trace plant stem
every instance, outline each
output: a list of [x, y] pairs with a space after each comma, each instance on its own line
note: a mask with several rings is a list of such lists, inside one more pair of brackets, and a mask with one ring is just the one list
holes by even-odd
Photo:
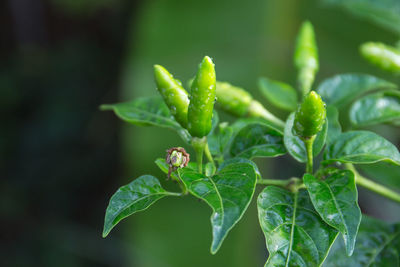
[[208, 142], [207, 142], [205, 147], [205, 151], [204, 151], [207, 158], [209, 162], [211, 162], [214, 167], [215, 167], [215, 163], [212, 156], [211, 151], [210, 153]]
[[355, 178], [356, 184], [357, 184], [370, 190], [385, 197], [397, 202], [400, 202], [400, 194], [388, 188], [369, 179], [359, 174], [352, 164], [346, 164], [346, 168], [354, 172]]
[[307, 157], [306, 170], [307, 173], [312, 174], [313, 172], [313, 145], [316, 135], [313, 136], [309, 138], [304, 138], [302, 139], [304, 143], [305, 144]]
[[200, 138], [194, 137], [192, 139], [192, 145], [195, 151], [196, 155], [196, 159], [198, 166], [198, 172], [201, 173], [202, 173], [202, 166], [203, 154], [207, 144], [207, 138], [205, 137]]
[[285, 187], [291, 182], [289, 179], [287, 180], [269, 179], [258, 179], [257, 182], [257, 184], [268, 185], [273, 185]]
[[292, 177], [289, 179], [284, 180], [274, 179], [259, 179], [257, 180], [257, 184], [266, 185], [271, 185], [283, 187], [288, 189], [293, 192], [297, 192], [300, 188], [301, 189], [305, 188], [305, 186], [302, 181], [302, 180], [296, 177]]

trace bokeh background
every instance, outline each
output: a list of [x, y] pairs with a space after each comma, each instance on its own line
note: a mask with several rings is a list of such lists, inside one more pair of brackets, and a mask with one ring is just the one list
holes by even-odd
[[[0, 108], [1, 112], [0, 145], [0, 266], [132, 266], [136, 267], [263, 266], [267, 256], [264, 239], [258, 224], [254, 200], [244, 217], [230, 233], [217, 255], [210, 255], [211, 229], [209, 219], [212, 210], [192, 197], [163, 199], [146, 211], [126, 219], [104, 240], [101, 236], [104, 214], [109, 198], [117, 188], [142, 174], [152, 174], [161, 178], [165, 177], [154, 165], [155, 158], [164, 157], [166, 148], [182, 145], [180, 139], [168, 130], [136, 127], [122, 123], [110, 112], [99, 112], [99, 104], [116, 102], [156, 94], [152, 71], [152, 64], [162, 64], [184, 82], [190, 79], [203, 56], [208, 55], [215, 60], [218, 79], [246, 88], [257, 98], [262, 98], [256, 87], [258, 77], [264, 76], [294, 84], [296, 75], [292, 61], [295, 36], [302, 21], [307, 19], [314, 23], [320, 55], [320, 69], [316, 83], [335, 74], [349, 72], [363, 72], [373, 74], [399, 84], [400, 79], [378, 70], [361, 59], [357, 47], [365, 41], [380, 41], [393, 45], [400, 37], [400, 8], [396, 0], [374, 1], [366, 0], [284, 1], [262, 0], [241, 1], [235, 0], [205, 0], [199, 1], [177, 0], [8, 0], [0, 2]], [[399, 205], [360, 189], [360, 204], [364, 212], [387, 221], [400, 221]], [[303, 168], [288, 157], [257, 161], [265, 177], [282, 178], [300, 174]], [[394, 169], [391, 176], [372, 169], [367, 171], [381, 182], [400, 189], [400, 170]], [[373, 129], [399, 146], [399, 128], [383, 126]], [[282, 119], [288, 115], [270, 107]], [[222, 119], [229, 121], [231, 117], [221, 112]]]

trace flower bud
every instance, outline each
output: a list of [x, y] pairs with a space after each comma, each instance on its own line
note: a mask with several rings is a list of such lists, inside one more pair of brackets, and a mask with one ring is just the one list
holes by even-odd
[[167, 164], [169, 165], [168, 178], [170, 178], [171, 172], [174, 171], [179, 168], [183, 168], [186, 167], [190, 160], [190, 156], [185, 150], [183, 147], [174, 147], [167, 150], [166, 161]]

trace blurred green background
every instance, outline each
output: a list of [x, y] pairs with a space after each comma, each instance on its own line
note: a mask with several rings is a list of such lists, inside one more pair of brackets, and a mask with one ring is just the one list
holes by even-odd
[[[211, 231], [209, 218], [211, 211], [207, 206], [191, 197], [163, 199], [148, 210], [126, 219], [105, 239], [101, 238], [103, 219], [108, 200], [118, 187], [143, 174], [152, 174], [164, 180], [164, 175], [152, 164], [156, 158], [165, 156], [165, 149], [184, 144], [169, 130], [137, 127], [121, 123], [111, 112], [100, 112], [98, 106], [103, 103], [111, 103], [156, 94], [152, 71], [153, 64], [162, 64], [184, 82], [192, 77], [202, 57], [207, 54], [214, 59], [218, 79], [246, 88], [257, 98], [262, 98], [256, 87], [258, 77], [264, 76], [294, 84], [296, 75], [292, 61], [295, 36], [302, 21], [308, 19], [314, 24], [319, 48], [320, 66], [317, 82], [340, 72], [366, 72], [400, 84], [400, 79], [378, 70], [361, 59], [357, 47], [365, 41], [379, 41], [393, 45], [400, 37], [400, 5], [394, 0], [381, 1], [381, 6], [370, 7], [369, 0], [334, 1], [330, 0], [281, 1], [263, 0], [242, 1], [126, 0], [9, 0], [0, 2], [0, 103], [1, 115], [0, 146], [0, 199], [1, 207], [0, 260], [2, 266], [133, 266], [138, 267], [263, 266], [267, 256], [263, 235], [259, 228], [254, 200], [244, 217], [230, 233], [217, 255], [210, 255]], [[388, 221], [400, 221], [400, 206], [360, 189], [360, 204], [363, 212]], [[283, 178], [301, 174], [303, 167], [288, 157], [257, 161], [265, 178]], [[399, 146], [399, 128], [383, 126], [374, 129]], [[375, 174], [381, 182], [400, 188], [400, 171], [393, 175]], [[288, 115], [268, 107], [284, 120]], [[228, 115], [221, 113], [222, 120], [233, 120]]]

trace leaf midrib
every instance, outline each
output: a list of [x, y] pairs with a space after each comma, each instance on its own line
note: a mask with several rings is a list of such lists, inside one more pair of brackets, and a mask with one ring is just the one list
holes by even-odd
[[293, 240], [295, 223], [297, 207], [298, 195], [298, 191], [294, 193], [294, 202], [293, 207], [292, 222], [290, 238], [289, 247], [287, 256], [285, 266], [286, 267], [290, 266], [288, 265], [290, 260], [291, 253], [293, 245]]
[[175, 127], [177, 126], [175, 121], [168, 117], [166, 117], [159, 115], [155, 113], [152, 113], [148, 111], [139, 109], [135, 107], [136, 108], [132, 108], [132, 111], [139, 111], [139, 112], [144, 114], [155, 118], [159, 120], [160, 121], [165, 121], [173, 124], [173, 126], [171, 125], [164, 125], [158, 124], [150, 121], [141, 120], [137, 118], [132, 118], [132, 119], [125, 116], [114, 106], [113, 110], [119, 117], [125, 120], [134, 120], [149, 123], [155, 125], [157, 125], [167, 127]]
[[[120, 214], [124, 212], [131, 206], [142, 200], [155, 196], [162, 195], [168, 195], [177, 196], [181, 194], [177, 193], [177, 194], [170, 192], [158, 192], [160, 193], [156, 193], [143, 196], [139, 198], [138, 198], [128, 205], [120, 212], [117, 214]], [[114, 217], [112, 221], [113, 223], [115, 219], [115, 218], [119, 215], [115, 216]], [[141, 210], [136, 210], [139, 211]]]
[[[358, 153], [360, 154], [355, 154], [344, 156], [340, 159], [341, 158], [331, 158], [326, 161], [337, 161], [341, 162], [342, 161], [348, 163], [353, 163], [352, 158], [362, 156], [371, 156], [370, 154], [362, 153]], [[381, 157], [377, 159], [372, 161], [368, 161], [368, 163], [374, 163], [382, 161], [388, 160], [398, 165], [400, 165], [400, 162], [394, 160], [390, 158], [378, 155], [372, 155], [375, 157], [379, 156]], [[356, 162], [354, 163], [358, 163], [360, 162]]]
[[333, 193], [330, 187], [325, 181], [321, 181], [328, 189], [331, 195], [332, 199], [334, 202], [336, 208], [339, 214], [344, 226], [346, 230], [346, 234], [349, 234], [349, 230], [347, 224], [345, 220], [342, 212], [340, 208], [339, 207], [334, 194]]

